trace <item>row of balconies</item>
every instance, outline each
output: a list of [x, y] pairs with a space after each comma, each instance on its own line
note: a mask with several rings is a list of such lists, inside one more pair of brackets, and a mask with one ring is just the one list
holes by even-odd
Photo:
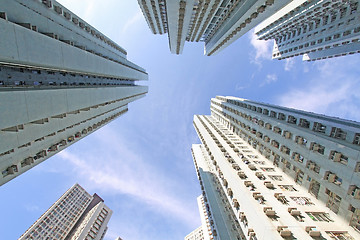
[[71, 13], [62, 9], [63, 8], [57, 5], [53, 5], [51, 0], [42, 0], [42, 3], [48, 7], [48, 8], [52, 8], [57, 14], [62, 15], [63, 15], [65, 19], [70, 20], [76, 25], [77, 25], [82, 29], [96, 37], [115, 49], [121, 52], [126, 55], [126, 52], [122, 49], [116, 44], [94, 29], [93, 29], [84, 22], [80, 20], [76, 17], [75, 16], [71, 16]]
[[[23, 168], [27, 166], [29, 166], [34, 163], [34, 161], [41, 159], [46, 157], [48, 152], [56, 152], [60, 149], [62, 148], [69, 143], [75, 140], [75, 138], [80, 138], [82, 134], [86, 134], [94, 129], [95, 129], [101, 125], [103, 125], [108, 122], [127, 111], [127, 109], [126, 109], [103, 120], [84, 129], [80, 132], [77, 132], [73, 135], [69, 136], [66, 140], [64, 139], [57, 143], [52, 145], [46, 150], [42, 150], [33, 156], [28, 157], [26, 158], [20, 162], [20, 166]], [[13, 164], [2, 171], [3, 178], [10, 175], [14, 175], [17, 171], [18, 173], [18, 168], [17, 164]], [[44, 137], [40, 139], [44, 140], [46, 138]], [[106, 113], [104, 113], [99, 115], [99, 116], [104, 114]], [[55, 134], [49, 134], [52, 136]]]
[[[301, 127], [309, 129], [312, 124], [312, 129], [313, 131], [325, 134], [327, 126], [319, 122], [312, 122], [304, 118], [300, 118], [299, 121], [295, 116], [289, 115], [287, 117], [287, 122], [292, 124], [296, 124]], [[272, 110], [270, 111], [266, 109], [234, 100], [229, 100], [228, 102], [237, 106], [244, 108], [249, 109], [253, 111], [258, 112], [273, 118], [277, 118], [279, 120], [286, 120], [286, 115], [280, 112], [276, 112]], [[239, 111], [225, 105], [221, 104], [220, 107], [224, 108], [229, 111], [237, 115], [241, 116], [249, 121], [253, 120], [259, 124], [257, 125], [264, 126], [268, 129], [273, 129], [270, 123], [265, 124], [263, 120], [252, 117], [251, 116]], [[346, 140], [347, 131], [346, 132], [340, 128], [332, 127], [329, 136], [338, 139], [342, 140]], [[353, 144], [360, 144], [360, 133], [356, 133], [354, 137]], [[277, 127], [273, 131], [280, 134], [281, 129]], [[214, 103], [214, 101], [211, 102]]]
[[[329, 159], [334, 159], [335, 162], [339, 162], [346, 165], [348, 160], [348, 158], [342, 154], [335, 151], [331, 151]], [[325, 150], [325, 147], [321, 145], [314, 142], [313, 141], [310, 145], [310, 150], [312, 150], [321, 154], [323, 154]], [[307, 142], [307, 141], [304, 137], [300, 136], [296, 136], [295, 141], [298, 145], [306, 146]], [[290, 149], [286, 146], [282, 145], [280, 149], [284, 154], [290, 155]], [[277, 148], [279, 148], [279, 144], [277, 141], [273, 140], [272, 139], [271, 144], [271, 145]], [[287, 131], [285, 132], [284, 133], [285, 137], [288, 137], [292, 135], [291, 132]], [[270, 138], [268, 136], [264, 136], [263, 138], [265, 142], [270, 142]], [[255, 130], [257, 138], [262, 136], [264, 135], [260, 132], [256, 132], [256, 130]], [[267, 129], [271, 129], [271, 124], [267, 123], [266, 125]], [[253, 128], [250, 132], [254, 134]], [[333, 157], [334, 153], [336, 153], [335, 156], [337, 157]], [[261, 124], [261, 120], [257, 122]], [[236, 118], [232, 120], [236, 121]], [[244, 126], [246, 125], [242, 124], [240, 125]], [[248, 132], [249, 130], [251, 128], [248, 128]]]
[[257, 11], [251, 14], [250, 15], [249, 17], [229, 34], [228, 33], [227, 37], [222, 40], [212, 51], [208, 53], [209, 57], [211, 55], [223, 47], [223, 45], [227, 43], [232, 38], [236, 35], [244, 28], [254, 20], [260, 13], [264, 12], [266, 7], [269, 6], [273, 5], [274, 1], [275, 0], [266, 0], [265, 5], [260, 6], [257, 10]]

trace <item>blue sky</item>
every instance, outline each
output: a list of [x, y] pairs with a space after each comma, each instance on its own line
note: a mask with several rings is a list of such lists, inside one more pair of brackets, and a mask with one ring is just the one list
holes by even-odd
[[209, 114], [210, 98], [219, 95], [236, 96], [258, 101], [286, 106], [353, 120], [360, 121], [360, 56], [356, 55], [316, 62], [302, 62], [300, 57], [286, 61], [271, 60], [272, 43], [256, 41], [251, 31], [216, 56], [209, 57], [203, 56], [203, 43], [186, 43], [183, 54], [179, 56], [170, 54], [167, 36], [152, 35], [135, 0], [106, 0], [102, 1], [92, 0], [75, 1], [69, 0], [60, 0], [62, 4], [77, 14], [127, 50], [129, 59], [147, 70], [150, 80], [138, 83], [149, 86], [149, 92], [146, 97], [130, 104], [128, 113], [10, 182], [0, 188], [2, 218], [0, 226], [1, 239], [16, 239], [71, 186], [78, 181], [90, 194], [97, 192], [114, 212], [109, 224], [109, 228], [106, 240], [115, 239], [118, 235], [126, 240], [145, 239], [180, 239], [200, 225], [196, 200], [200, 191], [191, 156], [191, 143], [200, 143], [192, 126], [193, 114]]

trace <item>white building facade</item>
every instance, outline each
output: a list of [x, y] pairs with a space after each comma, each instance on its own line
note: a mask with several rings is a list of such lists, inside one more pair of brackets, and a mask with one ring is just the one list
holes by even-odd
[[273, 59], [283, 59], [301, 55], [303, 56], [303, 60], [311, 61], [353, 54], [360, 52], [360, 45], [359, 41], [360, 33], [360, 11], [359, 7], [360, 1], [356, 0], [350, 0], [346, 1], [338, 0], [328, 0], [312, 1], [296, 0], [259, 25], [255, 31], [260, 40], [266, 40], [273, 39], [275, 42], [272, 55]]
[[307, 112], [231, 97], [218, 97], [211, 100], [211, 116], [194, 116], [194, 126], [203, 144], [193, 145], [192, 152], [212, 232], [211, 236], [215, 239], [280, 239], [285, 238], [308, 239], [316, 238], [329, 239], [345, 239], [354, 240], [360, 238], [360, 174], [360, 127], [359, 123]]
[[148, 76], [145, 70], [126, 59], [126, 51], [76, 15], [54, 0], [3, 0], [0, 6], [0, 33], [2, 37], [0, 47], [0, 110], [1, 114], [0, 123], [0, 186], [70, 145], [98, 129], [128, 111], [128, 103], [136, 100], [145, 96], [148, 90], [147, 86], [140, 86], [135, 83], [139, 80], [147, 80]]
[[205, 54], [209, 56], [217, 53], [226, 47], [264, 20], [292, 1], [288, 0], [279, 1], [269, 0], [246, 1], [236, 0], [174, 0], [137, 0], [140, 6], [147, 22], [151, 30], [154, 34], [163, 34], [168, 33], [170, 51], [175, 54], [182, 54], [185, 41], [196, 42], [202, 41], [205, 42]]
[[103, 200], [99, 196], [95, 194], [92, 196], [83, 189], [79, 184], [76, 184], [66, 192], [19, 238], [20, 240], [32, 239], [68, 239], [75, 240], [79, 239], [90, 240], [102, 240], [107, 230], [107, 224], [111, 217], [112, 211], [105, 205]]

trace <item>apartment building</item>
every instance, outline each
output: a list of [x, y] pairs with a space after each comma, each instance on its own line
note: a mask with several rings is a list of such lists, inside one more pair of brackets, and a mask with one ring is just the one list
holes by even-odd
[[0, 110], [2, 114], [0, 120], [0, 185], [7, 182], [110, 122], [128, 111], [129, 103], [145, 96], [148, 90], [147, 86], [137, 85], [138, 80], [147, 80], [148, 76], [145, 70], [126, 59], [127, 52], [95, 28], [54, 0], [3, 0], [0, 5], [0, 32], [1, 36], [0, 53]]
[[236, 0], [192, 0], [188, 1], [182, 0], [138, 0], [139, 4], [150, 29], [155, 34], [168, 34], [170, 51], [174, 54], [181, 54], [184, 47], [185, 41], [192, 42], [197, 42], [201, 41], [205, 43], [204, 53], [209, 56], [218, 53], [261, 22], [269, 17], [286, 5], [292, 1], [288, 0], [279, 1], [269, 0], [246, 1]]
[[82, 188], [79, 184], [76, 184], [68, 190], [42, 215], [19, 239], [65, 239], [74, 240], [78, 239], [91, 240], [99, 240], [103, 239], [107, 230], [107, 224], [113, 212], [104, 204], [104, 200], [102, 199], [96, 194], [92, 196]]
[[207, 214], [213, 239], [280, 239], [285, 238], [310, 239], [314, 238], [325, 239], [360, 239], [360, 189], [360, 177], [359, 173], [360, 159], [360, 123], [308, 112], [232, 97], [219, 96], [211, 100], [211, 116], [194, 116], [194, 125], [202, 144], [192, 146], [192, 150], [194, 161], [201, 187]]
[[282, 9], [259, 25], [255, 31], [259, 39], [263, 40], [267, 40], [271, 39], [275, 42], [273, 50], [272, 57], [279, 60], [289, 58], [296, 56], [303, 56], [303, 60], [312, 61], [354, 54], [360, 52], [360, 45], [359, 41], [360, 33], [360, 11], [359, 7], [360, 1], [356, 0], [343, 1], [339, 0], [331, 0], [309, 1], [296, 0]]

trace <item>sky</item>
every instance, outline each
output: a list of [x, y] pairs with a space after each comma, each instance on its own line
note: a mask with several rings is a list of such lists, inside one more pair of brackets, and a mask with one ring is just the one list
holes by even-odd
[[191, 155], [191, 144], [200, 143], [192, 124], [193, 114], [210, 114], [210, 99], [218, 95], [239, 97], [328, 115], [352, 120], [360, 121], [360, 55], [355, 55], [314, 62], [303, 62], [301, 57], [280, 61], [271, 59], [272, 42], [258, 41], [251, 31], [218, 54], [210, 57], [203, 56], [203, 43], [185, 43], [183, 54], [179, 56], [170, 54], [167, 35], [152, 35], [135, 0], [84, 0], [80, 1], [60, 0], [59, 2], [81, 17], [127, 50], [128, 59], [146, 69], [149, 75], [149, 81], [141, 81], [137, 84], [149, 86], [149, 92], [146, 97], [129, 104], [129, 112], [54, 156], [4, 185], [0, 189], [2, 217], [0, 221], [1, 239], [9, 240], [16, 239], [29, 227], [73, 184], [78, 183], [91, 194], [96, 192], [114, 212], [108, 226], [109, 228], [105, 240], [113, 240], [120, 235], [124, 240], [149, 239], [181, 239], [201, 224], [196, 199], [201, 193]]

